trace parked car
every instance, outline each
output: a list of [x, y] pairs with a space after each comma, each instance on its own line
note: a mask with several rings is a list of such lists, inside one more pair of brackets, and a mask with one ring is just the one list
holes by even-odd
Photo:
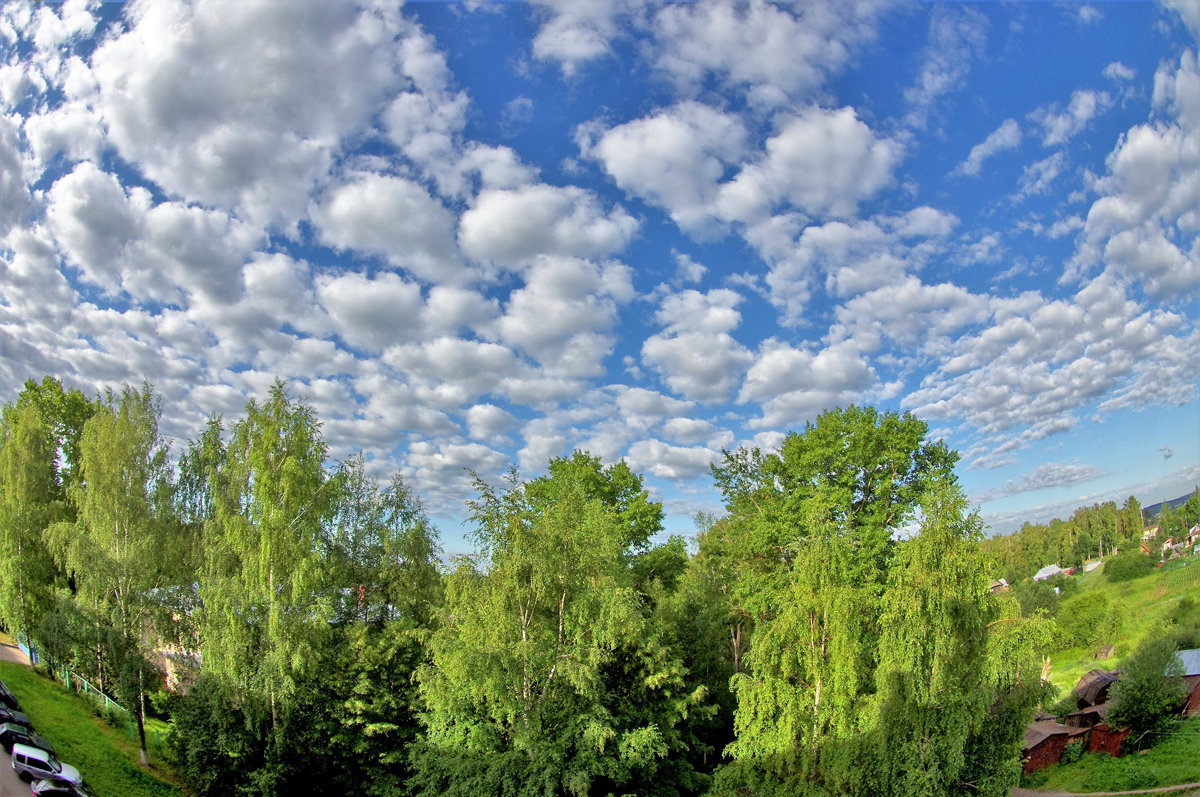
[[13, 723], [2, 723], [0, 727], [0, 741], [6, 752], [10, 752], [15, 744], [22, 744], [42, 749], [53, 755], [55, 751], [53, 745], [46, 739], [35, 732], [31, 728]]
[[69, 782], [56, 779], [43, 779], [32, 784], [31, 788], [33, 797], [90, 797], [83, 787]]
[[32, 724], [28, 716], [22, 712], [8, 709], [4, 707], [0, 707], [0, 723], [12, 723], [32, 728]]
[[0, 681], [0, 702], [13, 710], [19, 710], [20, 706], [18, 700], [2, 681]]
[[82, 784], [82, 777], [78, 769], [68, 764], [62, 763], [51, 754], [39, 748], [17, 743], [12, 746], [12, 767], [19, 777], [27, 781], [50, 779], [64, 780], [76, 784]]

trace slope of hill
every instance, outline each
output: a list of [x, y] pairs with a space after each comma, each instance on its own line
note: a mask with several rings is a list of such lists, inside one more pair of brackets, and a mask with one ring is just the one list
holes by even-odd
[[181, 791], [152, 774], [166, 775], [164, 762], [153, 762], [150, 773], [138, 766], [136, 748], [126, 732], [112, 727], [93, 715], [84, 700], [22, 665], [0, 660], [0, 678], [19, 697], [23, 710], [30, 716], [38, 731], [52, 741], [61, 760], [72, 764], [80, 770], [91, 793], [98, 797], [178, 797]]

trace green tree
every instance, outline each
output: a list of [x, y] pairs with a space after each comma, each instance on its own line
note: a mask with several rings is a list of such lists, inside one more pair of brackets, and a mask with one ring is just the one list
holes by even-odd
[[1108, 721], [1116, 727], [1129, 725], [1136, 734], [1163, 730], [1171, 721], [1183, 704], [1186, 696], [1181, 676], [1182, 666], [1176, 651], [1174, 640], [1169, 637], [1147, 639], [1123, 664], [1121, 677], [1110, 689], [1109, 699], [1110, 705]]
[[168, 446], [157, 430], [162, 407], [147, 384], [139, 392], [126, 386], [119, 399], [112, 393], [85, 425], [79, 444], [79, 476], [69, 488], [69, 494], [78, 511], [78, 523], [57, 525], [52, 533], [57, 551], [73, 575], [78, 603], [113, 628], [123, 691], [135, 698], [133, 712], [137, 723], [141, 761], [147, 763], [144, 725], [147, 673], [146, 642], [155, 633], [152, 622], [157, 605], [152, 595], [166, 584], [171, 516], [169, 509], [170, 477]]
[[890, 791], [898, 795], [955, 793], [980, 774], [978, 765], [965, 758], [971, 731], [984, 723], [993, 695], [987, 680], [987, 629], [996, 612], [988, 588], [985, 562], [977, 547], [981, 526], [978, 516], [968, 515], [966, 498], [950, 479], [934, 482], [922, 498], [921, 530], [915, 538], [900, 545], [883, 598], [882, 628], [875, 679], [879, 692], [877, 724], [882, 728]]
[[65, 506], [59, 497], [53, 441], [48, 438], [36, 407], [27, 405], [23, 410], [6, 406], [0, 419], [0, 621], [12, 631], [30, 631], [52, 607], [54, 600], [53, 587], [55, 568], [45, 541], [45, 531], [51, 523], [64, 518]]
[[322, 554], [326, 523], [335, 508], [337, 484], [324, 470], [327, 451], [312, 407], [290, 395], [284, 383], [276, 381], [264, 402], [249, 401], [245, 418], [234, 425], [212, 499], [212, 517], [205, 525], [200, 620], [201, 650], [205, 670], [224, 679], [236, 692], [260, 695], [267, 705], [276, 743], [280, 740], [285, 712], [298, 679], [316, 659], [332, 613], [332, 600]]
[[893, 536], [910, 521], [931, 485], [953, 481], [952, 469], [957, 457], [942, 444], [925, 441], [927, 425], [909, 414], [880, 413], [871, 407], [826, 411], [801, 434], [789, 434], [778, 453], [764, 454], [756, 449], [728, 453], [713, 473], [725, 499], [733, 551], [738, 562], [735, 600], [755, 620], [754, 640], [743, 671], [734, 676], [736, 741], [727, 748], [741, 774], [726, 774], [723, 787], [736, 788], [736, 778], [759, 778], [754, 769], [776, 782], [798, 784], [797, 778], [819, 779], [822, 747], [844, 747], [857, 731], [864, 698], [873, 691], [883, 592], [895, 547]]
[[580, 454], [550, 462], [547, 476], [522, 484], [514, 472], [506, 489], [498, 490], [477, 479], [478, 498], [471, 503], [477, 559], [462, 559], [447, 580], [445, 605], [431, 641], [432, 663], [419, 671], [420, 689], [429, 709], [425, 712], [426, 739], [413, 750], [416, 774], [410, 784], [419, 794], [583, 794], [631, 790], [642, 793], [667, 793], [669, 784], [655, 778], [668, 758], [681, 752], [676, 725], [688, 707], [703, 696], [684, 693], [681, 669], [648, 622], [630, 563], [657, 530], [662, 508], [649, 501], [639, 479], [621, 463], [604, 469], [596, 459]]

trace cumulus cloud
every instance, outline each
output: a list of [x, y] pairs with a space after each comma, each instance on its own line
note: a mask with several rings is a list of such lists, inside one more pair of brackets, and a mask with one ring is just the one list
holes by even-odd
[[382, 100], [404, 85], [407, 77], [394, 40], [411, 33], [398, 13], [313, 1], [287, 4], [198, 2], [194, 4], [172, 0], [127, 6], [128, 30], [103, 42], [90, 59], [98, 91], [95, 104], [119, 153], [167, 192], [188, 201], [233, 211], [253, 222], [289, 227], [304, 214], [310, 192], [327, 174], [345, 139], [363, 130]]
[[1019, 189], [1017, 197], [1022, 198], [1046, 193], [1054, 182], [1062, 173], [1066, 165], [1066, 156], [1061, 152], [1057, 152], [1048, 157], [1030, 164], [1024, 168], [1019, 181]]
[[596, 3], [540, 3], [538, 9], [544, 18], [532, 43], [533, 54], [539, 60], [557, 62], [566, 76], [572, 76], [584, 65], [612, 53], [610, 42], [618, 36], [623, 18], [637, 13], [640, 3], [621, 1], [616, 2]]
[[420, 185], [404, 178], [374, 174], [362, 174], [352, 181], [332, 188], [312, 213], [323, 243], [341, 250], [357, 249], [365, 253], [379, 254], [394, 266], [424, 280], [435, 282], [453, 281], [461, 267], [454, 241], [454, 220], [449, 211]]
[[1200, 158], [1200, 59], [1190, 51], [1181, 57], [1177, 67], [1162, 65], [1155, 77], [1154, 105], [1162, 123], [1137, 125], [1124, 134], [1106, 160], [1108, 173], [1095, 182], [1100, 196], [1089, 209], [1081, 242], [1067, 275], [1076, 277], [1098, 263], [1139, 281], [1150, 295], [1162, 298], [1194, 295], [1200, 280]]
[[607, 213], [593, 194], [575, 187], [556, 187], [540, 184], [508, 190], [490, 190], [482, 192], [460, 220], [459, 241], [465, 253], [478, 260], [517, 266], [538, 256], [589, 257], [608, 255], [622, 249], [636, 230], [638, 222], [618, 206]]
[[[943, 247], [942, 242], [959, 223], [955, 216], [927, 207], [918, 207], [902, 215], [855, 222], [832, 221], [822, 225], [807, 226], [794, 241], [787, 230], [768, 228], [771, 233], [781, 233], [767, 251], [770, 269], [766, 277], [770, 300], [780, 311], [784, 325], [796, 325], [802, 321], [814, 282], [821, 281], [830, 296], [848, 297], [903, 280], [910, 273], [919, 269]], [[752, 236], [757, 237], [762, 233], [756, 229]]]
[[194, 292], [228, 300], [237, 296], [241, 288], [240, 271], [244, 259], [259, 241], [257, 230], [223, 213], [174, 202], [153, 204], [149, 192], [139, 186], [126, 191], [116, 177], [85, 161], [53, 184], [48, 196], [47, 218], [68, 261], [79, 268], [91, 282], [110, 290], [115, 285], [137, 298], [170, 303], [181, 303], [183, 293]]
[[601, 132], [594, 126], [583, 126], [576, 135], [583, 155], [598, 161], [622, 189], [667, 210], [681, 228], [700, 233], [716, 214], [714, 206], [719, 185], [730, 165], [743, 156], [747, 134], [742, 122], [735, 116], [696, 102], [687, 102]]
[[1108, 64], [1103, 71], [1103, 75], [1111, 80], [1126, 81], [1131, 81], [1135, 76], [1135, 71], [1120, 61], [1116, 61]]
[[604, 372], [602, 361], [611, 351], [614, 343], [611, 330], [616, 321], [617, 307], [633, 299], [630, 268], [615, 262], [597, 264], [576, 258], [541, 257], [528, 270], [524, 286], [512, 292], [501, 316], [494, 325], [495, 334], [504, 342], [529, 354], [540, 363], [546, 375], [569, 378], [597, 376]]
[[706, 475], [709, 471], [709, 467], [720, 459], [720, 452], [701, 446], [674, 446], [659, 440], [652, 439], [637, 441], [630, 446], [627, 461], [631, 467], [637, 471], [662, 478], [676, 480], [690, 480]]
[[[1035, 441], [1072, 428], [1078, 421], [1077, 411], [1096, 401], [1112, 402], [1118, 399], [1181, 403], [1194, 399], [1194, 383], [1200, 368], [1190, 361], [1200, 340], [1195, 333], [1177, 337], [1182, 318], [1169, 312], [1144, 310], [1127, 296], [1121, 283], [1099, 277], [1068, 300], [1048, 301], [1033, 293], [1009, 299], [989, 298], [990, 317], [977, 331], [959, 336], [944, 354], [941, 364], [922, 380], [921, 387], [904, 397], [902, 404], [924, 418], [968, 421], [987, 442], [966, 453], [975, 464], [1002, 464], [1007, 455]], [[1119, 405], [1101, 405], [1101, 412], [1110, 412]]]
[[818, 351], [797, 348], [774, 339], [768, 339], [760, 348], [739, 392], [738, 403], [758, 403], [762, 408], [763, 416], [751, 422], [753, 428], [777, 429], [794, 427], [814, 418], [824, 409], [849, 403], [876, 383], [875, 372], [856, 345], [848, 342], [838, 343]]
[[1021, 138], [1020, 126], [1014, 119], [1007, 119], [981, 143], [973, 146], [966, 160], [955, 167], [954, 174], [975, 176], [979, 174], [984, 161], [1002, 151], [1015, 149], [1019, 146]]
[[696, 93], [710, 77], [727, 86], [748, 91], [748, 100], [753, 104], [770, 107], [806, 97], [850, 60], [857, 46], [873, 37], [882, 7], [871, 2], [809, 2], [789, 9], [761, 0], [746, 3], [714, 2], [664, 5], [653, 22], [660, 47], [656, 63], [684, 92]]
[[717, 201], [720, 216], [731, 221], [752, 222], [773, 206], [783, 202], [809, 215], [845, 217], [854, 215], [860, 202], [875, 195], [893, 181], [892, 173], [902, 151], [896, 142], [879, 138], [849, 107], [833, 110], [813, 107], [782, 123], [779, 132], [766, 141], [764, 155], [744, 168], [734, 179], [722, 186]]
[[743, 297], [731, 290], [718, 288], [705, 294], [691, 289], [665, 295], [655, 316], [665, 330], [648, 338], [642, 346], [642, 360], [663, 376], [670, 389], [689, 400], [715, 402], [726, 399], [739, 380], [743, 370], [753, 358], [749, 351], [729, 334], [741, 324], [741, 314], [735, 309]]

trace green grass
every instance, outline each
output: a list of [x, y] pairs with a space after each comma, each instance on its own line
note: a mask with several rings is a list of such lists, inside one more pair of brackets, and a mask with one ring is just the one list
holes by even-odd
[[[112, 727], [92, 713], [89, 704], [60, 685], [23, 666], [0, 661], [0, 677], [18, 697], [23, 711], [27, 713], [40, 733], [52, 741], [61, 760], [77, 767], [95, 797], [180, 797], [180, 789], [161, 778], [172, 779], [173, 775], [161, 757], [156, 755], [154, 735], [151, 724], [146, 725], [151, 763], [149, 772], [138, 765], [137, 746], [126, 729]], [[166, 725], [158, 722], [157, 728], [165, 730]]]
[[1061, 764], [1036, 773], [1023, 779], [1023, 784], [1032, 787], [1075, 792], [1120, 791], [1142, 789], [1185, 783], [1200, 782], [1200, 716], [1178, 725], [1170, 734], [1159, 739], [1143, 754], [1136, 753], [1117, 758], [1098, 753], [1085, 754], [1079, 761], [1071, 764]]

